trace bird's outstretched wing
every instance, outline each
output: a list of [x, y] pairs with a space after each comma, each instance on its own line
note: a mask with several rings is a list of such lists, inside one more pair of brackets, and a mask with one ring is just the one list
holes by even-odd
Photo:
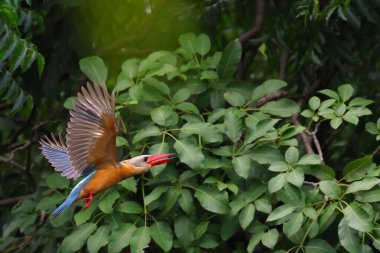
[[58, 140], [52, 135], [51, 139], [46, 136], [40, 140], [41, 148], [43, 154], [54, 168], [56, 171], [61, 172], [61, 175], [70, 178], [74, 177], [77, 173], [71, 165], [67, 152], [67, 148], [60, 134]]
[[81, 175], [84, 169], [88, 166], [96, 168], [100, 163], [117, 163], [116, 146], [116, 133], [117, 129], [114, 116], [115, 104], [115, 94], [109, 95], [105, 84], [100, 85], [94, 84], [93, 86], [88, 83], [86, 88], [82, 86], [74, 105], [74, 109], [70, 111], [71, 118], [68, 124], [66, 139], [68, 157], [73, 168], [77, 173], [72, 177], [75, 179]]

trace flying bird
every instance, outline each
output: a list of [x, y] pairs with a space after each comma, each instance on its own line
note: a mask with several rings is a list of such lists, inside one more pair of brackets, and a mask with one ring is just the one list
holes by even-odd
[[42, 153], [52, 166], [65, 177], [69, 179], [76, 179], [80, 177], [84, 177], [72, 190], [67, 198], [51, 215], [51, 220], [60, 214], [72, 204], [79, 199], [83, 199], [86, 204], [83, 208], [88, 208], [92, 201], [94, 194], [109, 188], [123, 180], [132, 176], [144, 173], [150, 168], [157, 165], [165, 163], [172, 159], [171, 154], [142, 155], [118, 162], [116, 151], [116, 136], [118, 127], [114, 116], [115, 106], [115, 92], [110, 95], [105, 84], [98, 85], [98, 84], [91, 85], [87, 82], [87, 88], [82, 87], [74, 103], [74, 107], [70, 112], [71, 117], [67, 127], [66, 140], [66, 144], [61, 135], [56, 139], [52, 133], [51, 138], [44, 136], [40, 141]]

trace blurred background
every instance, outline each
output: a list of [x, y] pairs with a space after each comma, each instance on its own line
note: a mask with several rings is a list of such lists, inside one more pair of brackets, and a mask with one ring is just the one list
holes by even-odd
[[[23, 199], [33, 201], [48, 193], [45, 182], [52, 169], [43, 158], [38, 148], [38, 140], [45, 134], [63, 132], [69, 117], [65, 105], [67, 98], [73, 96], [86, 81], [86, 77], [81, 73], [78, 63], [81, 58], [94, 55], [101, 56], [109, 70], [108, 83], [110, 89], [114, 86], [123, 61], [128, 58], [142, 58], [157, 50], [176, 50], [179, 35], [190, 32], [207, 34], [211, 38], [212, 51], [222, 50], [229, 41], [239, 38], [243, 49], [243, 56], [235, 77], [237, 81], [249, 82], [252, 88], [270, 78], [285, 79], [296, 98], [310, 95], [310, 91], [326, 88], [335, 88], [338, 84], [349, 83], [354, 84], [357, 94], [374, 100], [373, 110], [379, 115], [380, 67], [380, 2], [375, 0], [361, 1], [315, 1], [301, 0], [289, 1], [273, 0], [269, 1], [251, 0], [128, 0], [124, 1], [110, 0], [57, 0], [53, 1], [8, 0], [0, 2], [0, 199], [0, 228], [11, 220], [13, 206]], [[363, 124], [356, 131], [350, 128], [337, 133], [321, 129], [320, 134], [324, 148], [329, 150], [332, 162], [336, 164], [371, 150], [376, 146], [374, 140], [362, 138]], [[16, 235], [7, 239], [7, 244], [0, 240], [0, 248], [5, 252], [22, 251], [29, 246], [31, 238], [10, 247], [12, 240], [19, 240]], [[39, 230], [38, 216], [17, 221], [26, 229]], [[334, 135], [340, 135], [339, 141], [331, 142]], [[28, 225], [35, 223], [33, 229]]]

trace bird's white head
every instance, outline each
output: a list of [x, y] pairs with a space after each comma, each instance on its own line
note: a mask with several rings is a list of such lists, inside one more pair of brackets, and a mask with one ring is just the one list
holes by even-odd
[[127, 163], [125, 164], [133, 165], [136, 174], [144, 173], [145, 172], [150, 168], [157, 165], [163, 164], [168, 162], [172, 159], [175, 158], [170, 154], [155, 154], [151, 155], [143, 155], [137, 156], [127, 160], [125, 160], [121, 162], [122, 164]]

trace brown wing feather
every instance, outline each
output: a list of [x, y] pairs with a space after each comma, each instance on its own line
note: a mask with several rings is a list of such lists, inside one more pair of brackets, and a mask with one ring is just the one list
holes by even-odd
[[113, 92], [111, 96], [107, 90], [105, 84], [92, 86], [87, 83], [87, 88], [83, 87], [82, 88], [75, 103], [74, 109], [70, 111], [71, 118], [67, 128], [67, 145], [68, 155], [72, 165], [78, 173], [75, 177], [79, 177], [82, 172], [87, 165], [91, 165], [96, 167], [99, 163], [106, 162], [117, 163], [116, 148], [116, 125], [114, 116], [115, 102], [115, 96]]

